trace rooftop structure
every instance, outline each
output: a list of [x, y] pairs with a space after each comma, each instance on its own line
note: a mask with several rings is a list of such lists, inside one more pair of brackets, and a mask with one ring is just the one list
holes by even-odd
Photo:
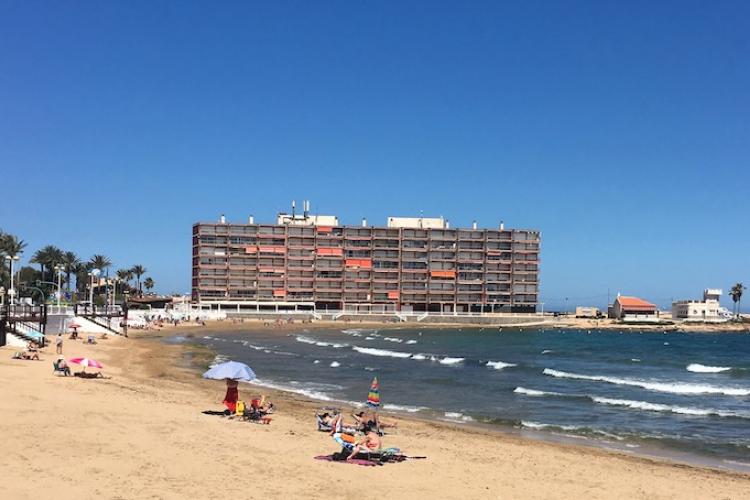
[[280, 213], [275, 224], [256, 224], [252, 217], [245, 223], [210, 222], [196, 223], [193, 227], [192, 301], [216, 308], [243, 310], [319, 309], [378, 312], [412, 311], [467, 312], [535, 311], [538, 299], [540, 235], [536, 230], [493, 228], [451, 228], [443, 217], [389, 217], [386, 226], [368, 226], [366, 220], [356, 226], [340, 226], [336, 216], [317, 216], [308, 214], [309, 204], [305, 203], [302, 215]]
[[701, 322], [723, 322], [727, 320], [721, 313], [721, 309], [719, 301], [723, 291], [720, 289], [705, 289], [703, 295], [703, 300], [682, 300], [673, 302], [672, 307], [672, 317], [679, 320]]

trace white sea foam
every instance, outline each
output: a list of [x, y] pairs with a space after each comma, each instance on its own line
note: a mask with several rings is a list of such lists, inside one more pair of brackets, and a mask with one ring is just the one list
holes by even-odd
[[[559, 429], [567, 431], [573, 431], [582, 429], [582, 427], [573, 425], [558, 425], [541, 423], [529, 421], [521, 421], [521, 425], [528, 428], [535, 429], [543, 429], [552, 428]], [[578, 436], [571, 436], [574, 437], [580, 437]]]
[[320, 362], [320, 360], [314, 360], [313, 363], [315, 364], [319, 364]]
[[402, 343], [403, 341], [403, 339], [390, 337], [383, 337], [383, 340], [386, 341], [398, 343]]
[[383, 407], [384, 410], [394, 411], [398, 411], [411, 413], [415, 413], [427, 409], [426, 407], [416, 406], [403, 405], [393, 404], [385, 404]]
[[553, 395], [551, 396], [559, 395], [559, 393], [549, 392], [531, 389], [520, 387], [516, 387], [513, 392], [515, 393], [522, 394], [529, 396], [536, 396], [534, 397]]
[[442, 364], [449, 365], [453, 365], [461, 363], [466, 359], [464, 358], [445, 357], [441, 359], [440, 358], [439, 363]]
[[334, 361], [330, 363], [330, 367], [331, 367], [335, 368], [340, 366], [340, 363], [336, 361]]
[[471, 417], [459, 412], [445, 412], [444, 415], [447, 419], [451, 419], [451, 421], [456, 421], [461, 423], [474, 421], [475, 420]]
[[676, 382], [660, 382], [604, 376], [594, 376], [571, 373], [545, 368], [543, 374], [559, 378], [598, 381], [619, 385], [634, 386], [657, 392], [664, 392], [676, 394], [721, 394], [735, 396], [745, 396], [750, 395], [750, 389], [744, 388], [714, 386], [705, 384], [696, 384]]
[[366, 339], [364, 340], [372, 341], [370, 340], [375, 340], [375, 337], [368, 336], [364, 338]]
[[411, 339], [413, 340], [408, 340], [404, 343], [409, 344], [415, 344], [419, 341]]
[[412, 359], [417, 360], [424, 360], [428, 359], [426, 355], [422, 354], [414, 354], [412, 357]]
[[673, 406], [662, 404], [639, 401], [625, 400], [597, 397], [590, 397], [594, 402], [602, 404], [627, 407], [633, 409], [662, 412], [669, 412], [679, 414], [699, 416], [715, 416], [745, 418], [750, 418], [750, 414], [745, 414], [714, 409], [707, 409], [688, 407]]
[[302, 395], [314, 399], [325, 401], [335, 401], [335, 399], [325, 393], [313, 389], [305, 388], [291, 387], [287, 385], [279, 384], [272, 382], [256, 379], [248, 383], [251, 384], [278, 390], [290, 392]]
[[485, 364], [489, 368], [493, 368], [497, 370], [501, 370], [505, 368], [508, 368], [517, 366], [516, 364], [503, 362], [501, 361], [489, 361]]
[[553, 352], [553, 351], [549, 349], [544, 349], [546, 350], [541, 351], [541, 354], [548, 354]]
[[631, 358], [631, 362], [641, 362], [641, 359], [637, 358]]
[[727, 371], [731, 370], [731, 367], [726, 367], [708, 366], [695, 363], [687, 365], [686, 369], [691, 372], [700, 373], [718, 373]]
[[360, 353], [374, 356], [387, 357], [404, 358], [408, 358], [412, 356], [410, 353], [387, 350], [384, 349], [368, 348], [356, 346], [352, 346], [352, 349]]
[[348, 346], [348, 344], [336, 343], [324, 342], [307, 336], [299, 335], [294, 338], [299, 342], [314, 345], [321, 347], [343, 348]]

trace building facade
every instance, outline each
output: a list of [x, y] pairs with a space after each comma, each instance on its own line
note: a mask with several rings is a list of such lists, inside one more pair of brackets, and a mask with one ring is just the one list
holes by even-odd
[[340, 226], [337, 217], [309, 215], [306, 209], [303, 215], [279, 214], [276, 224], [255, 224], [253, 217], [243, 224], [227, 223], [223, 216], [219, 222], [200, 222], [193, 225], [192, 300], [202, 305], [237, 310], [304, 309], [374, 312], [534, 312], [538, 303], [540, 252], [540, 232], [535, 230], [505, 229], [502, 224], [496, 229], [453, 228], [442, 218], [409, 218], [389, 217], [386, 227], [368, 226], [364, 219], [361, 226]]
[[672, 302], [672, 318], [688, 321], [705, 322], [722, 322], [726, 321], [720, 310], [720, 298], [723, 292], [721, 289], [705, 289], [703, 296], [703, 300], [684, 300]]
[[656, 305], [655, 305], [637, 297], [627, 296], [618, 295], [609, 310], [609, 317], [612, 318], [625, 321], [658, 321], [658, 313]]

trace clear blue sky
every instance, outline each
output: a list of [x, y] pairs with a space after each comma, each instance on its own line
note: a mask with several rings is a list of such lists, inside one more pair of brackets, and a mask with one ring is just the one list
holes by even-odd
[[43, 244], [54, 244], [87, 257], [97, 252], [109, 255], [117, 267], [145, 264], [161, 292], [189, 292], [192, 223], [226, 213], [229, 220], [271, 220], [293, 200], [311, 199], [315, 212], [338, 214], [344, 223], [383, 223], [388, 215], [444, 215], [455, 225], [495, 226], [502, 219], [508, 225], [542, 230], [542, 297], [551, 309], [563, 302], [605, 304], [607, 291], [643, 296], [664, 306], [672, 298], [697, 297], [706, 286], [727, 288], [739, 279], [750, 285], [750, 182], [750, 3], [742, 1], [584, 2], [168, 2], [150, 1], [108, 2], [0, 1], [0, 227], [28, 241], [27, 257]]

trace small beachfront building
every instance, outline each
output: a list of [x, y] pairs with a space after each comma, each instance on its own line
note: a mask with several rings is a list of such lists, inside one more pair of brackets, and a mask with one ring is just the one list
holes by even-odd
[[721, 315], [719, 299], [723, 292], [721, 289], [704, 289], [703, 300], [682, 300], [673, 302], [672, 307], [672, 318], [690, 322], [723, 322], [727, 320]]
[[611, 318], [627, 321], [654, 321], [658, 320], [657, 306], [637, 297], [629, 296], [624, 296], [618, 295], [616, 298], [609, 311]]
[[596, 307], [582, 306], [576, 306], [575, 317], [578, 318], [596, 318], [601, 315], [601, 311]]

